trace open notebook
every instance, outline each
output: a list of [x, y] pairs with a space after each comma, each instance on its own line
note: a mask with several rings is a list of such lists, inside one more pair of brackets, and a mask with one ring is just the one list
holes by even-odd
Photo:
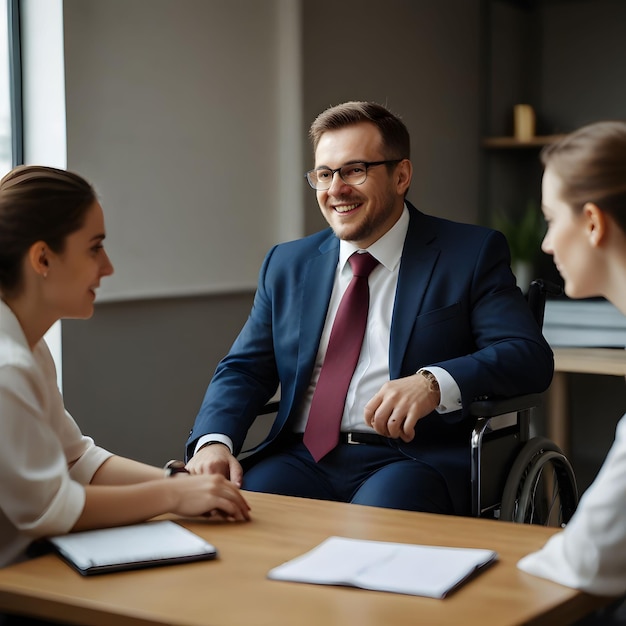
[[497, 552], [481, 549], [440, 547], [362, 540], [338, 537], [330, 537], [312, 550], [271, 570], [267, 577], [276, 580], [331, 585], [351, 586], [366, 589], [439, 598], [443, 598], [476, 573], [497, 559]]
[[116, 571], [213, 559], [217, 556], [216, 548], [197, 535], [169, 519], [113, 528], [86, 531], [51, 537], [48, 540], [63, 558], [82, 575], [98, 574]]

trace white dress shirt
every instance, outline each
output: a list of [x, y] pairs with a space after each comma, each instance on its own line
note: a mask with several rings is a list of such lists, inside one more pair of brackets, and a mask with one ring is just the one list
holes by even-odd
[[[402, 251], [409, 224], [409, 214], [406, 205], [401, 217], [389, 231], [366, 250], [380, 262], [369, 275], [370, 303], [366, 331], [357, 365], [347, 393], [340, 430], [347, 432], [376, 432], [364, 422], [364, 407], [389, 379], [389, 354], [390, 332]], [[304, 432], [312, 400], [326, 352], [333, 323], [341, 300], [352, 278], [352, 272], [348, 259], [358, 248], [349, 242], [341, 240], [335, 281], [329, 304], [325, 326], [321, 337], [312, 377], [295, 426], [296, 432]], [[442, 413], [460, 408], [460, 391], [453, 378], [441, 368], [426, 368], [434, 374], [440, 385], [442, 400], [437, 410]]]
[[57, 383], [54, 361], [43, 338], [31, 351], [18, 320], [6, 303], [0, 302], [0, 568], [23, 557], [25, 550], [34, 539], [70, 531], [82, 512], [85, 500], [84, 484], [89, 483], [96, 471], [112, 454], [95, 445], [92, 439], [83, 435], [76, 423], [65, 409]]
[[593, 483], [584, 494], [573, 517], [564, 530], [551, 537], [542, 549], [523, 558], [518, 563], [518, 567], [531, 574], [597, 595], [618, 596], [626, 594], [626, 414], [618, 423], [615, 440], [600, 471]]

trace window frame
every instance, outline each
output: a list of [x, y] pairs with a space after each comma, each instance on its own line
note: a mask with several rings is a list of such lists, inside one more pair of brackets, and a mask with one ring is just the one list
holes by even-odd
[[20, 26], [19, 0], [7, 0], [7, 16], [9, 55], [9, 88], [11, 131], [11, 150], [13, 167], [23, 163], [23, 120], [22, 97], [22, 68]]

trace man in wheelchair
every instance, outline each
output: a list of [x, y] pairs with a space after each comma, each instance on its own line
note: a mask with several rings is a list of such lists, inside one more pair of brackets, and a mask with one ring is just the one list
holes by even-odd
[[[464, 515], [470, 513], [470, 436], [475, 420], [469, 408], [474, 400], [542, 392], [549, 386], [553, 372], [553, 355], [514, 280], [505, 236], [491, 229], [448, 221], [422, 213], [405, 199], [412, 177], [409, 134], [403, 122], [384, 107], [368, 102], [348, 102], [323, 111], [310, 128], [316, 166], [306, 176], [330, 228], [309, 237], [275, 246], [264, 259], [250, 316], [226, 357], [218, 364], [187, 442], [187, 469], [192, 473], [220, 473], [249, 490], [427, 512]], [[279, 388], [281, 397], [276, 418], [265, 440], [240, 462], [239, 455], [250, 426]]]

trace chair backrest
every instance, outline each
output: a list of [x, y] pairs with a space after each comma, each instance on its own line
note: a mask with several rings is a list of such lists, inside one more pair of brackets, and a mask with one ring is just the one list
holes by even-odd
[[527, 299], [528, 305], [532, 313], [540, 328], [543, 328], [546, 295], [552, 295], [559, 296], [563, 294], [563, 287], [544, 279], [535, 279], [530, 283], [527, 295]]

